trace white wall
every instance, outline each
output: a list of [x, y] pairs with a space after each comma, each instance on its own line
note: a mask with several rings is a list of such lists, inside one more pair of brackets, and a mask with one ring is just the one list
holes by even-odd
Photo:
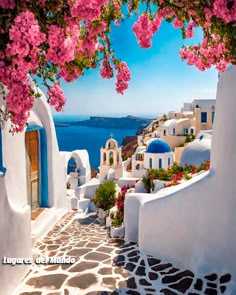
[[91, 181], [75, 189], [75, 195], [80, 201], [83, 197], [84, 198], [92, 199], [94, 197], [96, 189], [100, 186], [101, 183], [100, 180], [93, 178]]
[[0, 278], [1, 294], [10, 294], [16, 286], [26, 274], [28, 271], [30, 266], [24, 265], [13, 266], [9, 265], [2, 265], [2, 257], [31, 257], [32, 254], [31, 249], [30, 228], [30, 207], [26, 205], [18, 208], [14, 205], [9, 202], [6, 189], [5, 182], [5, 176], [0, 179], [0, 246], [1, 259], [0, 268]]
[[120, 178], [117, 183], [120, 188], [125, 187], [123, 186], [128, 186], [130, 187], [134, 185], [135, 185], [138, 180], [137, 178], [128, 178], [122, 177], [124, 178]]
[[[218, 84], [216, 110], [217, 114], [214, 125], [211, 159], [211, 173], [204, 173], [183, 184], [176, 187], [172, 190], [166, 189], [160, 191], [156, 194], [156, 198], [144, 201], [145, 195], [132, 195], [127, 198], [125, 211], [126, 233], [126, 240], [134, 240], [138, 237], [139, 247], [148, 253], [165, 258], [179, 267], [189, 268], [197, 273], [207, 273], [212, 272], [223, 273], [228, 272], [233, 275], [233, 282], [235, 282], [236, 268], [236, 227], [236, 216], [235, 212], [236, 204], [236, 183], [234, 170], [236, 166], [236, 156], [235, 149], [236, 139], [235, 135], [236, 118], [235, 113], [236, 101], [235, 97], [236, 89], [236, 67], [232, 67], [221, 75]], [[235, 294], [235, 289], [230, 289], [228, 294]], [[133, 206], [138, 212], [134, 212]], [[138, 228], [134, 226], [138, 222]]]
[[76, 161], [78, 161], [78, 167], [81, 171], [80, 183], [83, 184], [84, 184], [90, 181], [91, 179], [91, 168], [90, 164], [89, 157], [87, 150], [76, 150], [72, 152], [72, 157], [75, 157]]
[[[7, 170], [6, 175], [0, 179], [0, 247], [1, 257], [31, 257], [32, 253], [31, 224], [31, 212], [30, 208], [27, 204], [26, 162], [25, 155], [25, 133], [13, 134], [9, 133], [11, 123], [7, 121], [2, 128], [2, 140], [3, 164]], [[48, 178], [49, 200], [49, 206], [57, 208], [66, 208], [66, 182], [64, 170], [64, 162], [59, 153], [54, 124], [49, 106], [48, 106], [46, 99], [44, 95], [36, 100], [28, 121], [29, 125], [35, 125], [44, 126], [47, 137]], [[27, 265], [15, 266], [7, 266], [0, 264], [0, 282], [2, 294], [10, 294], [27, 272], [29, 268]], [[0, 103], [1, 107], [4, 103], [1, 99]]]
[[[90, 181], [91, 179], [91, 169], [90, 165], [89, 156], [87, 150], [76, 150], [72, 152], [62, 151], [60, 151], [60, 154], [63, 159], [64, 163], [64, 173], [66, 178], [68, 179], [67, 174], [67, 168], [70, 158], [74, 158], [76, 162], [76, 168], [80, 169], [79, 175], [80, 185], [82, 185]], [[78, 185], [78, 179], [75, 181], [72, 180], [72, 182], [77, 183], [76, 188]]]
[[188, 165], [192, 165], [199, 166], [206, 161], [209, 161], [210, 159], [211, 143], [211, 139], [207, 139], [203, 138], [204, 139], [196, 139], [188, 144], [184, 149], [181, 156], [180, 164], [181, 166]]
[[[48, 168], [48, 179], [49, 201], [49, 206], [59, 208], [66, 208], [66, 178], [64, 168], [64, 160], [59, 151], [58, 146], [56, 135], [55, 127], [49, 105], [47, 103], [44, 94], [40, 91], [42, 94], [42, 96], [36, 100], [34, 106], [32, 110], [36, 116], [40, 119], [42, 125], [45, 129], [47, 137], [47, 146]], [[31, 125], [31, 123], [28, 124]]]
[[[146, 169], [144, 169], [144, 161], [136, 160], [136, 156], [137, 154], [136, 152], [133, 156], [132, 154], [132, 169], [131, 171], [132, 177], [138, 178], [142, 178], [146, 173]], [[139, 169], [136, 168], [137, 164], [139, 164]]]
[[5, 184], [6, 184], [8, 200], [15, 206], [21, 207], [27, 204], [27, 194], [26, 171], [25, 144], [25, 137], [24, 133], [20, 133], [13, 136], [9, 132], [10, 127], [10, 123], [8, 121], [2, 129], [2, 145], [3, 161], [3, 165], [7, 168], [7, 172], [5, 176]]
[[135, 193], [146, 193], [147, 192], [145, 188], [144, 189], [144, 185], [142, 181], [143, 180], [139, 180], [136, 184], [135, 187], [135, 191], [134, 189]]
[[173, 163], [173, 152], [160, 154], [147, 153], [147, 151], [144, 155], [144, 168], [149, 169], [150, 169], [150, 163], [149, 161], [151, 157], [152, 161], [152, 168], [155, 169], [159, 169], [159, 159], [162, 159], [162, 167], [163, 169], [167, 169], [169, 165], [168, 164], [168, 157], [170, 160], [170, 165], [174, 164]]

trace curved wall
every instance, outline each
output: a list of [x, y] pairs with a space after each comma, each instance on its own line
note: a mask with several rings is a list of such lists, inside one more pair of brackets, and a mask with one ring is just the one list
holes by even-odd
[[[234, 170], [236, 166], [236, 154], [235, 149], [236, 139], [235, 134], [236, 118], [235, 114], [236, 100], [236, 67], [232, 67], [221, 75], [218, 84], [216, 106], [216, 113], [212, 140], [211, 169], [210, 173], [205, 173], [191, 180], [186, 184], [177, 186], [175, 190], [171, 191], [167, 189], [157, 192], [156, 198], [140, 202], [138, 222], [136, 226], [136, 233], [140, 248], [146, 252], [164, 258], [180, 267], [187, 267], [198, 273], [204, 273], [215, 272], [219, 273], [230, 272], [233, 276], [233, 282], [235, 282], [236, 274], [236, 216], [235, 212], [236, 204], [236, 183]], [[129, 223], [133, 224], [132, 206], [136, 204], [140, 197], [134, 195], [127, 198], [125, 212], [127, 229], [126, 240], [132, 240], [131, 232], [135, 229], [129, 228]], [[236, 289], [228, 291], [234, 294]]]

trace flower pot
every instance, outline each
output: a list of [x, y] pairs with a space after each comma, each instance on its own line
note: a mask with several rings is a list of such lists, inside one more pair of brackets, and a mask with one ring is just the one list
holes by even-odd
[[107, 216], [106, 217], [106, 227], [110, 227], [111, 225], [111, 219], [109, 215]]
[[110, 230], [110, 234], [111, 238], [123, 238], [125, 234], [125, 226], [123, 225], [120, 227], [111, 227]]
[[98, 211], [98, 218], [100, 222], [100, 223], [105, 224], [106, 215], [106, 211], [102, 210], [104, 209], [99, 208]]

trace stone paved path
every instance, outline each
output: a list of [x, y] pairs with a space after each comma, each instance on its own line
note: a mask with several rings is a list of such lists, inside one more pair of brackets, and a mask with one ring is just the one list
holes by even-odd
[[122, 240], [111, 243], [107, 234], [107, 230], [97, 222], [95, 213], [84, 219], [75, 219], [75, 212], [70, 212], [65, 215], [53, 228], [42, 241], [37, 243], [36, 246], [40, 253], [40, 258], [45, 257], [48, 259], [57, 259], [54, 257], [68, 257], [76, 262], [69, 264], [55, 264], [53, 261], [47, 264], [33, 264], [30, 272], [19, 287], [16, 295], [98, 295], [115, 294], [152, 295], [156, 294], [173, 295], [198, 295], [202, 294], [211, 295], [226, 294], [227, 286], [231, 279], [230, 274], [210, 274], [202, 278], [196, 277], [190, 270], [180, 270], [176, 268], [171, 264], [140, 252], [136, 244], [132, 243], [124, 244]]

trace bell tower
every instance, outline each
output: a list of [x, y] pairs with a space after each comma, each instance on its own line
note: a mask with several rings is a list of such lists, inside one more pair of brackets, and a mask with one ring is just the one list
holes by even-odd
[[114, 179], [118, 179], [122, 177], [123, 176], [122, 161], [121, 150], [122, 152], [121, 147], [118, 147], [118, 145], [117, 141], [113, 138], [113, 134], [111, 134], [105, 145], [105, 148], [102, 147], [100, 150], [100, 180], [104, 180], [107, 179], [108, 173], [114, 175]]

